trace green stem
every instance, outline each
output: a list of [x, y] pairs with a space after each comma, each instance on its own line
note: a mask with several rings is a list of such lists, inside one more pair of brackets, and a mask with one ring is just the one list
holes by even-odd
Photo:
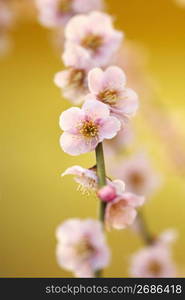
[[[103, 144], [101, 143], [100, 142], [96, 148], [96, 158], [97, 168], [98, 184], [99, 188], [100, 188], [106, 185], [106, 178], [105, 165], [103, 149]], [[99, 218], [102, 223], [104, 223], [104, 217], [105, 213], [106, 203], [100, 201], [100, 207], [99, 214]]]
[[137, 220], [138, 222], [140, 233], [144, 241], [147, 245], [151, 245], [154, 241], [154, 240], [151, 234], [148, 229], [146, 222], [143, 216], [143, 213], [140, 211], [139, 210]]
[[[105, 165], [103, 149], [103, 144], [101, 143], [99, 143], [95, 150], [96, 154], [97, 173], [98, 179], [98, 187], [100, 188], [106, 185], [106, 176]], [[103, 227], [104, 225], [104, 219], [105, 213], [106, 203], [100, 201], [99, 214], [99, 219], [102, 223]], [[96, 277], [102, 277], [102, 270], [98, 270], [96, 273]]]

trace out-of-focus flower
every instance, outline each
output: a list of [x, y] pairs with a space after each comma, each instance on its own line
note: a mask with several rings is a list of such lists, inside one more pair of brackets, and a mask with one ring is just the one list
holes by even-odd
[[39, 16], [39, 20], [42, 25], [48, 27], [58, 27], [62, 25], [65, 25], [70, 18], [77, 14], [85, 14], [91, 11], [96, 10], [101, 10], [103, 7], [103, 0], [50, 0], [35, 0], [37, 8], [38, 8]]
[[121, 43], [123, 37], [123, 33], [114, 29], [112, 22], [112, 18], [107, 14], [99, 12], [93, 12], [88, 15], [81, 15], [73, 17], [68, 23], [65, 30], [66, 44], [67, 47], [72, 44], [76, 44], [84, 48], [91, 56], [96, 66], [103, 66], [107, 64], [118, 49]]
[[104, 202], [110, 202], [112, 201], [119, 196], [120, 196], [124, 193], [125, 189], [125, 183], [123, 181], [119, 180], [115, 180], [113, 181], [107, 180], [107, 185], [98, 190], [97, 194], [100, 199]]
[[110, 140], [106, 140], [104, 143], [104, 149], [107, 156], [112, 156], [117, 154], [121, 151], [124, 150], [131, 145], [134, 139], [134, 133], [130, 125], [130, 123], [128, 123], [123, 126], [122, 127], [118, 133], [114, 138]]
[[87, 76], [89, 71], [93, 68], [94, 64], [88, 52], [83, 49], [83, 48], [76, 45], [71, 45], [65, 49], [63, 56], [63, 60], [65, 65], [68, 69], [60, 72], [55, 75], [54, 81], [57, 86], [61, 88], [64, 96], [70, 100], [75, 104], [79, 104], [84, 101], [84, 97], [88, 92]]
[[97, 189], [98, 180], [96, 172], [95, 173], [94, 169], [88, 169], [75, 165], [77, 166], [73, 166], [65, 170], [65, 172], [61, 175], [63, 176], [68, 175], [72, 175], [74, 176], [74, 180], [79, 184], [79, 189], [85, 192], [86, 191], [96, 191]]
[[95, 272], [107, 266], [109, 262], [110, 255], [108, 247], [106, 243], [101, 224], [101, 222], [90, 219], [85, 220], [75, 219], [70, 219], [65, 222], [58, 227], [56, 233], [57, 240], [58, 242], [56, 252], [58, 264], [63, 268], [70, 271], [74, 272], [77, 277], [94, 277]]
[[159, 177], [152, 169], [149, 162], [148, 158], [143, 154], [137, 154], [129, 159], [121, 161], [121, 163], [119, 160], [118, 164], [113, 166], [110, 171], [112, 175], [121, 179], [125, 182], [127, 191], [132, 192], [139, 195], [149, 195], [153, 193], [155, 189], [159, 188], [160, 181]]
[[111, 66], [104, 71], [99, 68], [95, 68], [90, 71], [88, 75], [88, 81], [89, 89], [91, 93], [86, 97], [89, 99], [94, 99], [102, 102], [108, 105], [112, 114], [122, 119], [126, 119], [134, 115], [138, 108], [138, 97], [136, 93], [131, 89], [125, 87], [126, 83], [126, 78], [125, 74], [121, 68], [115, 66]]
[[135, 254], [133, 256], [131, 260], [130, 274], [134, 277], [148, 277], [148, 278], [152, 277], [156, 278], [165, 277], [175, 277], [176, 273], [176, 268], [171, 255], [170, 243], [175, 240], [175, 236], [174, 231], [167, 231], [163, 233], [155, 243], [149, 246], [144, 248]]
[[106, 139], [110, 139], [114, 137], [120, 129], [121, 124], [120, 124], [119, 120], [114, 117], [110, 116], [109, 108], [104, 104], [98, 101], [87, 101], [83, 104], [82, 109], [75, 107], [70, 108], [62, 113], [60, 119], [60, 124], [61, 128], [64, 132], [61, 137], [60, 142], [63, 151], [69, 154], [74, 155], [79, 155], [88, 152], [93, 151], [99, 143]]
[[139, 206], [143, 205], [144, 201], [144, 197], [135, 195], [131, 193], [123, 193], [123, 194], [117, 197], [111, 202], [108, 203], [106, 207], [105, 216], [105, 221], [107, 229], [111, 229], [111, 228], [120, 230], [126, 228], [127, 226], [132, 225], [136, 217], [137, 213], [136, 208]]
[[13, 21], [13, 16], [12, 11], [9, 6], [5, 1], [0, 1], [0, 56], [2, 56], [7, 53], [10, 49], [11, 44], [10, 40], [8, 36], [8, 32], [11, 28]]
[[107, 203], [105, 211], [105, 223], [108, 230], [112, 228], [120, 230], [125, 228], [133, 223], [135, 219], [137, 214], [136, 207], [143, 205], [144, 201], [144, 197], [135, 195], [130, 193], [125, 193], [125, 183], [120, 180], [109, 181], [108, 179], [107, 185], [99, 190], [97, 194], [102, 201]]

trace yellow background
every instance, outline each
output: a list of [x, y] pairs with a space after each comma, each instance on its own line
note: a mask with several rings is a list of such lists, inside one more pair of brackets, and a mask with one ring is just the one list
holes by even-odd
[[[78, 164], [89, 167], [94, 164], [94, 154], [89, 154], [78, 157], [72, 157], [63, 153], [59, 145], [59, 137], [61, 133], [58, 124], [58, 119], [61, 112], [70, 105], [60, 97], [60, 93], [53, 83], [53, 75], [60, 70], [62, 65], [58, 55], [51, 45], [49, 32], [34, 22], [23, 20], [12, 34], [14, 45], [11, 54], [0, 60], [0, 121], [1, 125], [0, 138], [0, 232], [0, 277], [67, 277], [72, 275], [58, 267], [55, 257], [55, 228], [61, 222], [70, 217], [96, 217], [97, 203], [93, 197], [86, 198], [76, 191], [77, 186], [69, 176], [62, 180], [60, 176], [61, 172], [71, 165]], [[107, 0], [108, 9], [117, 19], [116, 24], [119, 29], [124, 30], [128, 39], [141, 43], [149, 52], [149, 70], [160, 88], [160, 94], [167, 109], [175, 121], [178, 128], [184, 133], [185, 119], [185, 88], [184, 84], [185, 76], [185, 10], [181, 9], [174, 4], [172, 0]], [[179, 268], [179, 274], [185, 276], [185, 228], [184, 224], [185, 212], [185, 191], [184, 186], [185, 178], [179, 175], [169, 166], [169, 162], [166, 158], [168, 153], [147, 128], [147, 122], [138, 116], [136, 120], [139, 136], [144, 142], [158, 171], [162, 173], [165, 178], [164, 185], [144, 208], [150, 229], [157, 234], [169, 227], [176, 228], [179, 232], [179, 238], [174, 247], [174, 256]], [[111, 264], [105, 271], [105, 277], [124, 277], [128, 275], [128, 259], [130, 254], [140, 248], [143, 244], [140, 238], [129, 229], [119, 232], [113, 231], [108, 236], [108, 241], [113, 252]]]

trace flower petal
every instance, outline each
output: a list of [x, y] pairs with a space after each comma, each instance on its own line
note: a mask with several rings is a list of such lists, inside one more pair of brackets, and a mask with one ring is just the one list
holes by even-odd
[[112, 139], [115, 135], [116, 137], [117, 132], [119, 131], [121, 127], [121, 123], [117, 118], [113, 117], [108, 117], [102, 124], [100, 127], [99, 132], [99, 138], [103, 140], [104, 139]]
[[103, 103], [99, 102], [101, 101], [88, 100], [83, 104], [82, 108], [84, 111], [86, 116], [91, 117], [89, 118], [95, 121], [101, 119], [108, 118], [110, 113], [108, 106]]
[[55, 74], [54, 78], [54, 82], [56, 85], [57, 86], [60, 88], [64, 88], [68, 85], [68, 81], [70, 73], [70, 71], [66, 70], [64, 71], [62, 71]]
[[72, 129], [73, 130], [74, 130], [84, 117], [83, 113], [80, 108], [76, 107], [72, 107], [63, 112], [60, 117], [59, 123], [62, 130], [67, 131]]
[[66, 132], [64, 132], [61, 137], [60, 140], [60, 144], [64, 152], [74, 156], [89, 152], [94, 150], [98, 143], [99, 142], [95, 139], [87, 139], [83, 138], [81, 135], [76, 135]]
[[116, 66], [110, 66], [112, 67], [107, 68], [104, 74], [104, 80], [103, 86], [104, 84], [104, 89], [109, 89], [118, 90], [119, 92], [120, 88], [122, 91], [126, 83], [126, 76], [122, 69]]
[[98, 68], [95, 68], [91, 70], [88, 75], [88, 84], [90, 92], [94, 94], [99, 94], [99, 92], [101, 92], [103, 88], [103, 84], [104, 72], [103, 73], [102, 69]]
[[135, 114], [137, 110], [139, 105], [138, 98], [137, 94], [131, 89], [126, 88], [123, 94], [123, 99], [119, 101], [118, 102], [116, 106], [115, 107], [115, 111], [113, 107], [112, 110], [113, 112], [120, 111], [120, 113], [129, 117], [134, 115]]

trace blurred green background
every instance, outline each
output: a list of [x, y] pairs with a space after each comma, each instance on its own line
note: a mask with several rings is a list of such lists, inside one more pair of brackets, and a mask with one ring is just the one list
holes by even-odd
[[[68, 102], [62, 99], [59, 91], [53, 83], [53, 75], [63, 67], [58, 54], [52, 46], [49, 32], [33, 21], [23, 19], [12, 33], [14, 47], [9, 55], [0, 60], [0, 98], [1, 102], [0, 117], [1, 126], [0, 135], [0, 199], [1, 203], [0, 212], [0, 230], [1, 234], [0, 251], [0, 277], [67, 277], [72, 275], [58, 267], [55, 257], [55, 230], [58, 225], [67, 218], [76, 217], [96, 217], [97, 211], [97, 202], [95, 198], [82, 196], [77, 190], [77, 186], [69, 176], [61, 180], [60, 174], [68, 167], [77, 164], [87, 167], [92, 166], [95, 160], [94, 154], [89, 154], [78, 157], [72, 157], [64, 154], [59, 145], [59, 137], [61, 133], [58, 123], [58, 119], [61, 112], [70, 106]], [[108, 11], [116, 17], [116, 26], [120, 29], [125, 31], [127, 38], [143, 45], [149, 53], [149, 59], [148, 70], [155, 79], [158, 85], [160, 95], [167, 110], [184, 137], [185, 131], [185, 10], [181, 9], [169, 0], [118, 0], [107, 0]], [[157, 234], [168, 228], [176, 228], [179, 232], [179, 238], [174, 247], [174, 258], [179, 268], [179, 276], [185, 276], [185, 228], [184, 224], [185, 214], [185, 178], [170, 166], [170, 161], [167, 156], [167, 150], [153, 133], [142, 114], [142, 104], [140, 113], [134, 121], [140, 141], [144, 143], [158, 172], [165, 176], [164, 184], [151, 200], [146, 204], [144, 209], [150, 229]], [[105, 277], [123, 277], [128, 276], [128, 256], [144, 245], [142, 241], [130, 228], [120, 232], [114, 231], [108, 234], [108, 241], [112, 250], [112, 258], [110, 266], [105, 270]]]

